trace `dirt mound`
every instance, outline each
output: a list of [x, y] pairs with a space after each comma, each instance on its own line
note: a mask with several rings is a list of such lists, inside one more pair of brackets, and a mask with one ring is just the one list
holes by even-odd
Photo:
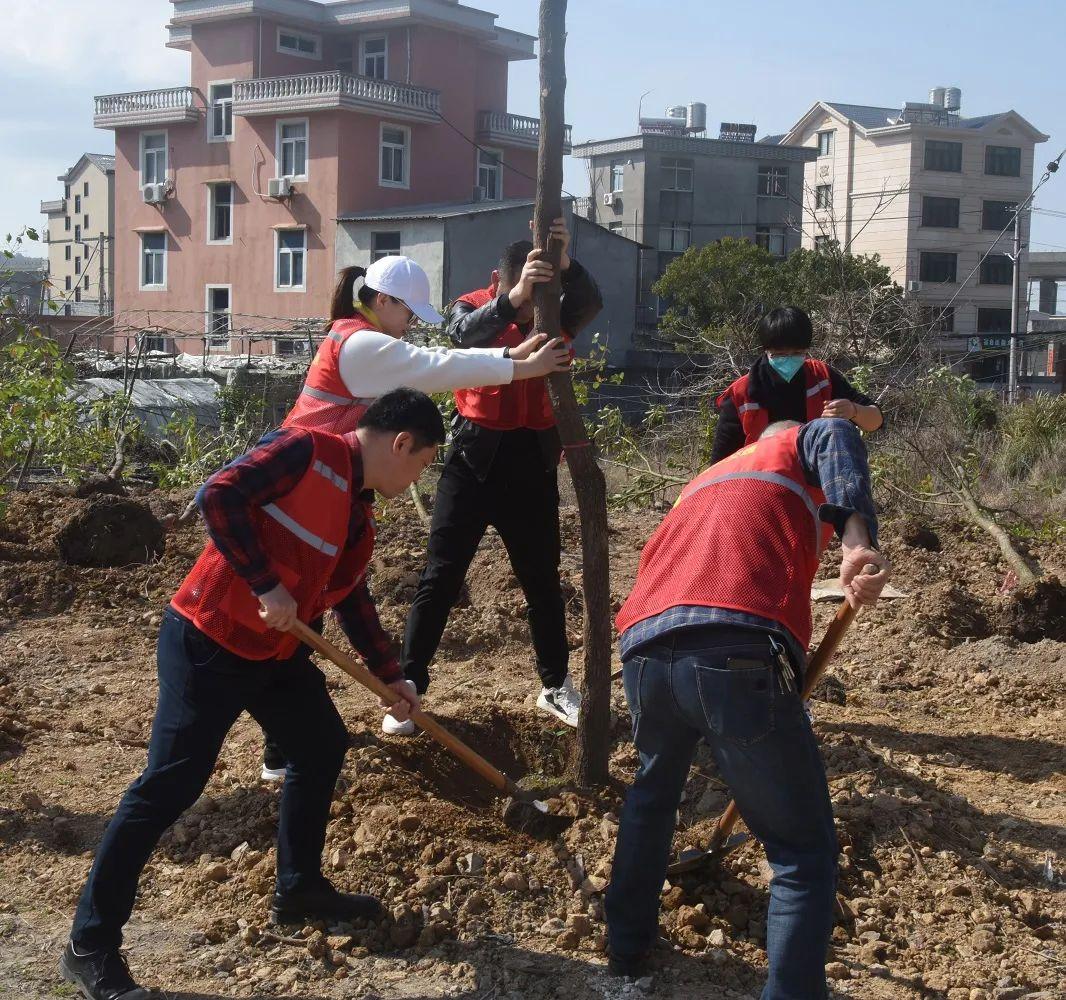
[[1066, 641], [1066, 588], [1057, 577], [1046, 577], [1029, 586], [1019, 588], [1001, 603], [996, 614], [998, 630], [1023, 642], [1031, 643], [1046, 639]]
[[102, 496], [93, 500], [61, 526], [56, 536], [56, 546], [64, 563], [94, 567], [114, 567], [147, 562], [161, 555], [165, 546], [163, 526], [146, 505], [129, 499], [111, 496]]
[[969, 639], [985, 638], [993, 632], [986, 610], [982, 602], [968, 590], [954, 582], [943, 582], [928, 588], [916, 612], [916, 622], [928, 635], [943, 638], [953, 642]]
[[913, 517], [904, 517], [892, 523], [889, 529], [902, 543], [912, 548], [918, 548], [932, 552], [941, 552], [941, 541], [939, 535], [927, 524]]

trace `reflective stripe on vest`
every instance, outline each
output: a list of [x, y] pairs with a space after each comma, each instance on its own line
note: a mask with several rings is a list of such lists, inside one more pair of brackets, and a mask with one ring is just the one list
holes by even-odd
[[824, 379], [806, 391], [806, 397], [812, 397], [820, 393], [824, 389], [831, 387], [831, 381], [827, 379]]
[[329, 481], [343, 493], [348, 493], [348, 484], [345, 479], [319, 460], [314, 460], [312, 467], [313, 471], [317, 472]]
[[303, 541], [315, 549], [330, 557], [335, 557], [338, 553], [338, 547], [326, 541], [301, 525], [294, 519], [274, 504], [270, 504], [260, 508], [267, 514]]
[[738, 415], [749, 411], [761, 409], [762, 408], [760, 404], [755, 402], [749, 402], [741, 405], [738, 409]]
[[369, 407], [375, 401], [375, 397], [345, 397], [330, 393], [320, 389], [305, 385], [301, 390], [301, 394], [305, 394], [318, 400], [340, 406], [362, 406]]
[[709, 480], [701, 484], [685, 497], [685, 500], [710, 486], [730, 481], [749, 479], [761, 481], [785, 487], [799, 497], [804, 503], [814, 522], [814, 553], [819, 553], [821, 545], [821, 523], [818, 513], [818, 508], [804, 487], [789, 477], [770, 471], [751, 470], [726, 474]]

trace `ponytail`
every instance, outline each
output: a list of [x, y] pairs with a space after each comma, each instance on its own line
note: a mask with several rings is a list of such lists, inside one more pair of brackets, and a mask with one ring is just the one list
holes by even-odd
[[340, 279], [334, 290], [331, 301], [329, 319], [327, 326], [327, 331], [332, 328], [333, 323], [341, 319], [353, 318], [356, 314], [354, 291], [356, 279], [365, 278], [366, 269], [358, 266], [351, 266], [343, 269], [340, 273]]

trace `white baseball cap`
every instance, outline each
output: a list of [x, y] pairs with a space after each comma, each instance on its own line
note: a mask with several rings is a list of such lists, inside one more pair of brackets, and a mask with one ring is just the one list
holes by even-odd
[[369, 266], [365, 276], [365, 284], [375, 291], [389, 295], [401, 301], [423, 322], [436, 325], [443, 322], [443, 317], [430, 303], [430, 284], [426, 273], [416, 262], [405, 256], [391, 255], [380, 258]]

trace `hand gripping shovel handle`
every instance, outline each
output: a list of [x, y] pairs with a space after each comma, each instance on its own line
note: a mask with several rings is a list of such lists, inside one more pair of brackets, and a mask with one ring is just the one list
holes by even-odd
[[[509, 795], [517, 796], [519, 791], [513, 781], [431, 717], [419, 709], [411, 708], [410, 717], [418, 726], [461, 761], [495, 787]], [[398, 694], [361, 664], [302, 622], [296, 621], [289, 631], [294, 635], [387, 703], [395, 703]]]
[[[857, 615], [857, 609], [853, 608], [845, 599], [839, 605], [835, 616], [814, 653], [810, 656], [804, 676], [801, 698], [806, 700], [817, 685], [846, 631]], [[729, 836], [739, 817], [735, 800], [731, 800], [717, 821], [708, 848], [708, 853], [712, 852], [722, 845]], [[875, 575], [878, 571], [878, 567], [868, 563], [863, 570], [863, 575]]]

